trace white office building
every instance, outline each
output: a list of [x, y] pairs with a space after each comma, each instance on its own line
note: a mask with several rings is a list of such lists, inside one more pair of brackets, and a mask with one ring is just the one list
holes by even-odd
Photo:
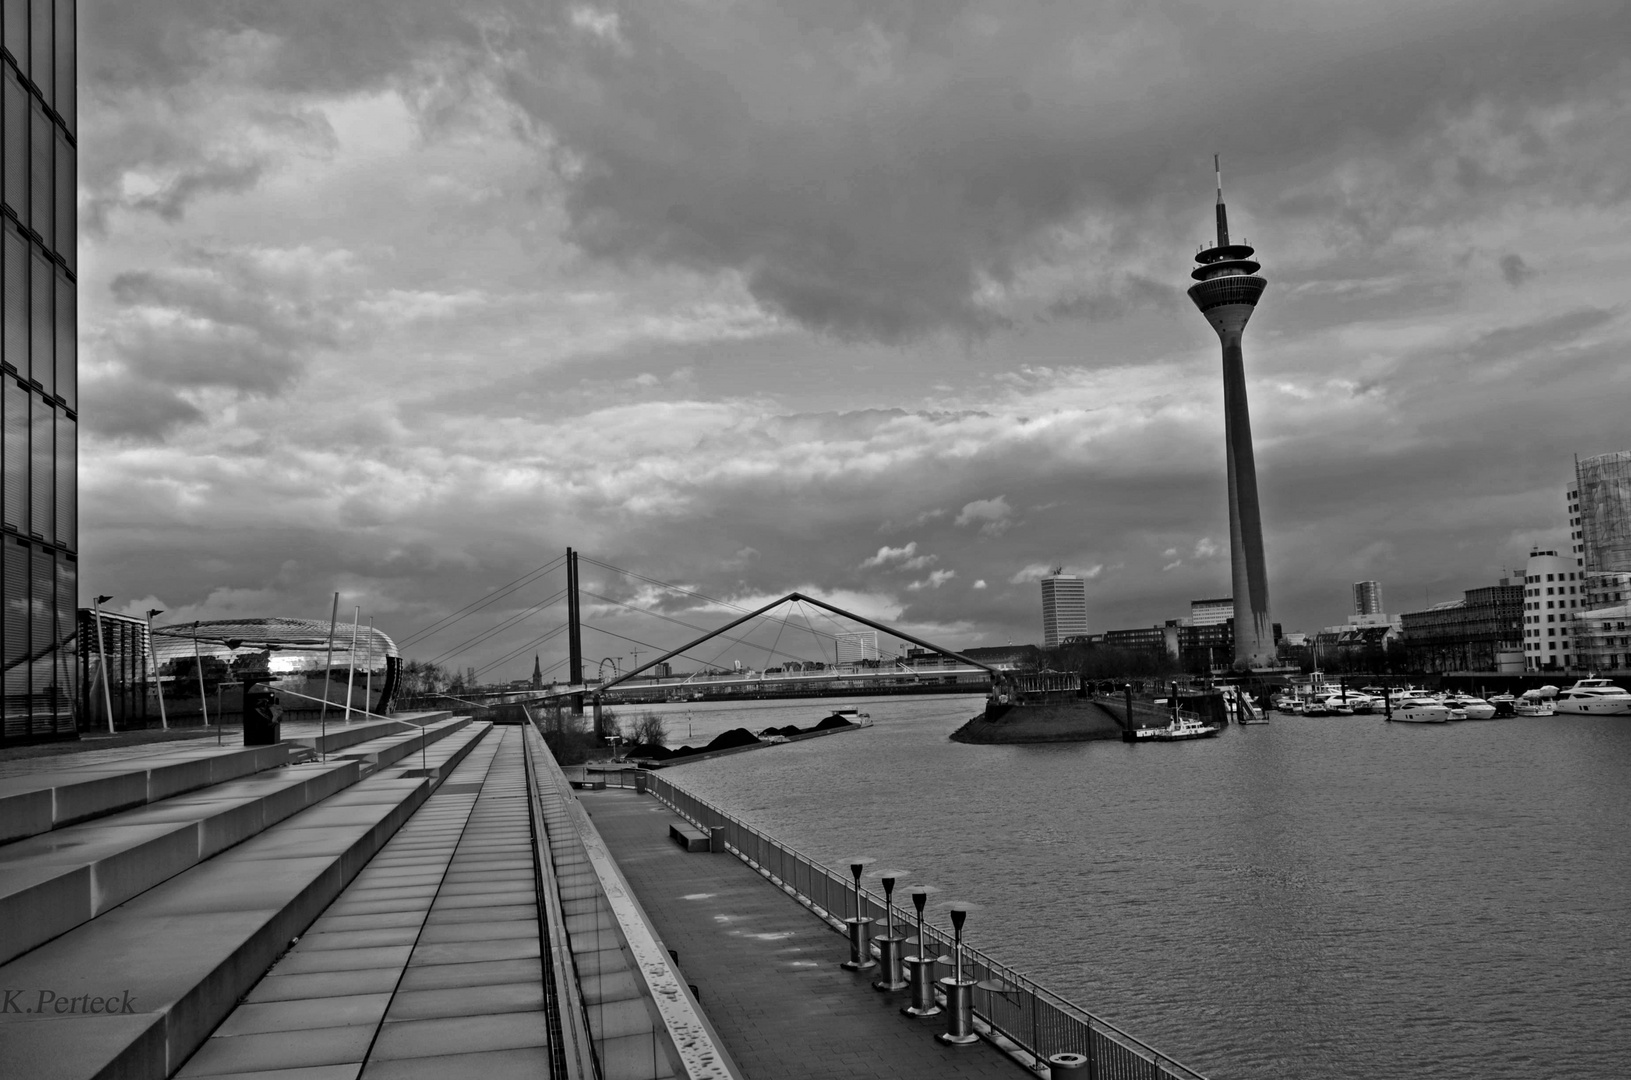
[[1044, 645], [1048, 647], [1057, 646], [1067, 638], [1086, 635], [1088, 631], [1085, 588], [1085, 580], [1079, 576], [1066, 575], [1056, 570], [1053, 574], [1041, 580]]
[[877, 630], [854, 631], [836, 635], [836, 661], [840, 664], [879, 660], [880, 656]]

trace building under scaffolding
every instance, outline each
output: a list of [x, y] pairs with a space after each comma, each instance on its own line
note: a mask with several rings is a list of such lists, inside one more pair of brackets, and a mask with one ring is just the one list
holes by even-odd
[[1579, 520], [1578, 538], [1584, 569], [1590, 574], [1613, 573], [1631, 573], [1631, 451], [1620, 451], [1577, 460], [1575, 493], [1577, 497], [1574, 516]]
[[1576, 642], [1580, 667], [1595, 674], [1610, 675], [1631, 672], [1631, 602], [1582, 612], [1576, 619]]

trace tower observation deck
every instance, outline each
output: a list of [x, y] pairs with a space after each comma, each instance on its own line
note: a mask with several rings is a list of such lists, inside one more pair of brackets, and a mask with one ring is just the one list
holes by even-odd
[[1260, 510], [1242, 352], [1242, 333], [1267, 285], [1250, 244], [1231, 243], [1218, 168], [1215, 246], [1200, 248], [1189, 296], [1219, 336], [1222, 352], [1234, 617], [1235, 667], [1266, 667], [1275, 664], [1276, 650], [1270, 612]]

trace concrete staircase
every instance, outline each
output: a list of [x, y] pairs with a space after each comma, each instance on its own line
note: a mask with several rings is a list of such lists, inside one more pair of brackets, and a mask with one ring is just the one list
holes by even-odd
[[407, 722], [355, 724], [312, 740], [269, 747], [205, 747], [108, 757], [83, 765], [0, 780], [0, 880], [0, 1070], [18, 1077], [169, 1077], [491, 728], [440, 713]]

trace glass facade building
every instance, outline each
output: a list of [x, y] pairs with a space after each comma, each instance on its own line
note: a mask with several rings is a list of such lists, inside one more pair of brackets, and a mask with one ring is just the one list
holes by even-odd
[[0, 25], [0, 272], [0, 485], [0, 581], [3, 585], [4, 615], [0, 622], [0, 655], [4, 656], [2, 744], [68, 737], [76, 732], [75, 610], [77, 605], [76, 96], [76, 0], [5, 0]]

